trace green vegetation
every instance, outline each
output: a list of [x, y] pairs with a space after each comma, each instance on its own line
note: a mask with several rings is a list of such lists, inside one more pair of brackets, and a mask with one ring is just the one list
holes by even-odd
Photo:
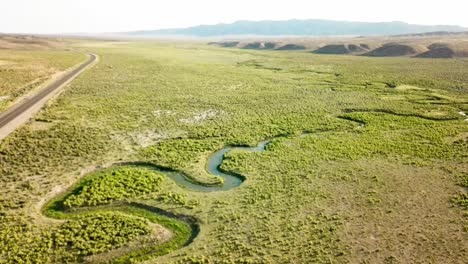
[[[76, 43], [100, 55], [100, 63], [72, 83], [61, 96], [37, 116], [36, 120], [16, 131], [0, 144], [0, 249], [0, 260], [7, 263], [73, 260], [95, 262], [112, 260], [126, 263], [146, 259], [159, 263], [341, 263], [398, 261], [403, 263], [426, 262], [462, 262], [467, 256], [465, 251], [467, 214], [451, 200], [460, 192], [463, 173], [468, 171], [468, 126], [460, 111], [468, 112], [468, 61], [318, 55], [302, 53], [224, 49], [193, 43], [92, 43]], [[209, 153], [229, 145], [255, 145], [268, 138], [273, 139], [264, 152], [253, 153], [238, 150], [227, 153], [221, 169], [245, 175], [246, 180], [241, 186], [226, 192], [194, 192], [180, 187], [163, 175], [144, 166], [120, 166], [96, 170], [96, 166], [129, 161], [144, 162], [188, 173], [193, 181], [208, 182], [214, 179], [203, 170]], [[90, 239], [84, 230], [101, 229], [101, 238], [95, 240], [99, 254], [92, 254], [82, 242]], [[71, 241], [71, 245], [53, 242], [57, 234], [68, 234], [60, 241]], [[109, 240], [116, 231], [123, 236], [117, 241]]]
[[140, 219], [133, 218], [118, 214], [106, 213], [96, 214], [85, 217], [80, 217], [72, 221], [66, 222], [59, 227], [59, 231], [54, 234], [54, 243], [55, 247], [66, 249], [64, 253], [66, 261], [75, 260], [74, 258], [105, 252], [114, 247], [122, 246], [138, 236], [148, 234], [150, 230], [146, 223]]
[[466, 193], [463, 193], [459, 194], [452, 200], [456, 203], [464, 207], [468, 207], [468, 194]]
[[[166, 242], [156, 238], [140, 240], [140, 245], [129, 252], [113, 253], [116, 262], [128, 263], [132, 261], [147, 259], [153, 256], [163, 255], [180, 248], [198, 231], [196, 220], [189, 217], [176, 215], [150, 206], [133, 202], [137, 198], [149, 200], [153, 200], [161, 205], [183, 206], [189, 208], [193, 207], [195, 201], [189, 201], [181, 194], [163, 190], [163, 175], [148, 168], [142, 168], [130, 165], [123, 165], [100, 170], [87, 176], [65, 193], [50, 201], [43, 209], [44, 215], [59, 219], [73, 219], [66, 222], [51, 232], [54, 241], [47, 243], [52, 245], [58, 256], [62, 256], [64, 260], [71, 261], [83, 260], [83, 257], [110, 251], [129, 242], [134, 238], [149, 234], [150, 230], [146, 223], [148, 221], [161, 225], [172, 233], [173, 238]], [[121, 214], [115, 214], [117, 210]]]
[[126, 198], [135, 197], [153, 192], [159, 191], [163, 177], [152, 171], [138, 168], [118, 167], [116, 168], [95, 173], [98, 175], [92, 175], [89, 180], [83, 181], [82, 182], [76, 192], [67, 197], [63, 202], [64, 206], [69, 208], [73, 207], [88, 206], [107, 204], [113, 201], [120, 201]]
[[457, 174], [457, 182], [463, 189], [463, 190], [455, 195], [452, 200], [454, 203], [464, 208], [464, 213], [466, 220], [465, 218], [463, 222], [464, 224], [464, 231], [468, 233], [468, 173], [464, 172], [462, 172]]
[[[51, 229], [43, 230], [39, 233], [35, 233], [31, 225], [24, 222], [19, 218], [1, 218], [2, 222], [6, 223], [0, 233], [1, 255], [9, 262], [15, 263], [76, 262], [82, 262], [92, 255], [112, 251], [124, 245], [135, 239], [139, 239], [139, 247], [128, 254], [117, 252], [115, 262], [128, 263], [166, 254], [180, 248], [190, 239], [194, 228], [182, 220], [178, 220], [175, 216], [169, 217], [159, 215], [146, 209], [133, 206], [120, 206], [111, 209], [115, 212], [99, 210], [86, 213], [70, 214], [71, 219]], [[173, 233], [174, 238], [162, 243], [156, 239], [151, 237], [152, 230], [148, 224], [148, 220], [161, 225]], [[15, 225], [7, 225], [12, 222]]]
[[198, 232], [198, 226], [195, 222], [196, 220], [187, 216], [180, 216], [156, 210], [151, 211], [144, 207], [135, 207], [127, 208], [126, 211], [131, 214], [146, 218], [150, 221], [161, 225], [172, 232], [173, 237], [168, 241], [161, 244], [156, 244], [154, 243], [113, 260], [116, 263], [131, 263], [151, 259], [158, 256], [163, 256], [183, 247], [189, 243]]
[[[33, 262], [35, 263], [48, 262], [53, 260], [61, 262], [66, 261], [75, 261], [92, 254], [103, 252], [116, 247], [123, 245], [137, 236], [149, 233], [149, 229], [145, 222], [139, 219], [115, 213], [101, 213], [86, 217], [78, 217], [51, 229], [43, 230], [39, 233], [35, 233], [30, 224], [15, 217], [2, 216], [2, 223], [6, 223], [0, 232], [2, 256], [11, 262], [29, 263]], [[15, 220], [15, 225], [9, 225], [6, 220]]]

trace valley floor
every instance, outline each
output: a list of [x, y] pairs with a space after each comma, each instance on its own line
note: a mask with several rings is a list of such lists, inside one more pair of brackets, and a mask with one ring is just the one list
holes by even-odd
[[[467, 209], [468, 165], [468, 123], [462, 113], [468, 113], [468, 60], [440, 60], [321, 55], [298, 52], [254, 51], [221, 48], [195, 43], [109, 42], [82, 42], [74, 43], [99, 55], [100, 62], [69, 85], [64, 92], [30, 122], [13, 133], [0, 144], [0, 262], [97, 262], [118, 259], [122, 261], [143, 260], [153, 263], [463, 263], [468, 257], [468, 213]], [[255, 152], [235, 149], [225, 155], [221, 170], [246, 177], [241, 185], [228, 191], [202, 192], [182, 187], [160, 171], [130, 164], [111, 166], [116, 163], [134, 162], [180, 172], [193, 182], [212, 185], [220, 182], [206, 171], [206, 162], [212, 153], [227, 146], [253, 146], [271, 138], [264, 151]]]

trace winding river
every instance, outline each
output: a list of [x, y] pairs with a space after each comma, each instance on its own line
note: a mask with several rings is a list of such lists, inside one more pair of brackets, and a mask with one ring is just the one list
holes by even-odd
[[[126, 162], [116, 163], [111, 166], [128, 166], [141, 167], [154, 170], [165, 175], [171, 179], [179, 186], [191, 191], [206, 192], [226, 191], [240, 186], [246, 178], [240, 174], [224, 171], [220, 168], [227, 153], [233, 150], [241, 150], [251, 152], [260, 152], [265, 151], [266, 147], [272, 140], [264, 140], [254, 147], [238, 146], [228, 146], [212, 153], [209, 157], [206, 163], [206, 169], [209, 174], [223, 178], [223, 184], [218, 186], [207, 186], [190, 181], [182, 172], [163, 167], [147, 162]], [[119, 202], [117, 206], [110, 205], [98, 206], [99, 210], [117, 211], [132, 212], [133, 208], [146, 211], [165, 218], [176, 223], [184, 222], [189, 226], [188, 234], [184, 236], [183, 241], [179, 241], [178, 248], [186, 246], [192, 242], [198, 234], [200, 230], [200, 226], [197, 219], [193, 217], [174, 213], [141, 203], [135, 202]], [[48, 202], [44, 207], [42, 211], [46, 216], [54, 218], [73, 218], [74, 215], [93, 210], [97, 208], [92, 207], [79, 209], [78, 211], [69, 211], [63, 207], [63, 202], [67, 195], [75, 191], [73, 188]], [[156, 247], [155, 249], [145, 250], [142, 251], [141, 259], [151, 256], [160, 256]], [[159, 224], [176, 233], [180, 233], [180, 230], [172, 230], [175, 226], [167, 222]], [[117, 260], [125, 258], [125, 255], [117, 258]], [[163, 243], [160, 247], [164, 247], [167, 243]], [[145, 217], [143, 213], [141, 216]], [[168, 252], [163, 250], [162, 252]]]
[[[147, 218], [148, 220], [161, 225], [172, 232], [181, 236], [180, 239], [174, 238], [177, 242], [171, 245], [171, 241], [145, 249], [135, 252], [129, 254], [132, 261], [148, 259], [150, 257], [154, 257], [159, 256], [188, 245], [196, 238], [200, 230], [199, 220], [191, 216], [174, 213], [152, 206], [138, 202], [116, 202], [116, 204], [105, 205], [96, 207], [87, 207], [72, 211], [67, 210], [63, 205], [63, 201], [70, 194], [76, 191], [76, 187], [72, 187], [68, 191], [57, 196], [46, 204], [43, 208], [42, 212], [47, 216], [52, 218], [71, 219], [77, 215], [95, 210], [104, 211], [121, 211], [138, 216]], [[260, 152], [265, 151], [268, 144], [275, 138], [283, 137], [288, 135], [282, 135], [270, 139], [259, 142], [257, 146], [252, 147], [244, 146], [228, 146], [214, 152], [208, 157], [205, 168], [210, 175], [219, 177], [223, 179], [223, 185], [210, 186], [196, 183], [190, 180], [183, 172], [163, 167], [152, 163], [135, 161], [115, 163], [111, 166], [128, 166], [141, 167], [154, 170], [165, 175], [171, 179], [179, 186], [190, 191], [205, 192], [212, 192], [227, 191], [235, 188], [241, 185], [245, 181], [246, 177], [238, 173], [221, 170], [221, 166], [226, 154], [233, 150], [240, 150], [250, 152]], [[364, 126], [365, 124], [357, 120], [339, 117], [348, 121], [359, 123], [359, 128]], [[162, 222], [141, 212], [141, 210], [148, 212], [160, 219], [167, 219]], [[118, 256], [116, 260], [126, 259], [126, 255]], [[186, 223], [185, 229], [179, 225], [173, 223]], [[300, 135], [305, 135], [310, 134], [310, 132], [304, 132]]]
[[[199, 220], [194, 217], [171, 212], [139, 202], [118, 202], [114, 205], [109, 205], [99, 206], [97, 210], [120, 211], [146, 218], [150, 221], [157, 223], [170, 230], [181, 239], [174, 238], [176, 244], [171, 244], [171, 241], [135, 252], [129, 254], [132, 261], [146, 259], [159, 256], [188, 245], [196, 238], [200, 230]], [[222, 170], [221, 167], [226, 154], [233, 150], [240, 150], [250, 152], [260, 152], [265, 151], [267, 146], [272, 139], [262, 141], [256, 146], [252, 147], [242, 146], [228, 146], [214, 152], [208, 157], [205, 168], [210, 175], [219, 177], [223, 179], [223, 184], [218, 186], [210, 186], [196, 183], [190, 180], [183, 172], [159, 166], [153, 163], [136, 161], [115, 163], [111, 166], [127, 166], [142, 167], [156, 171], [165, 175], [171, 179], [179, 186], [190, 191], [205, 192], [212, 192], [227, 191], [235, 188], [241, 185], [247, 177], [237, 173]], [[66, 218], [70, 219], [83, 212], [95, 210], [95, 207], [82, 208], [77, 212], [69, 211], [63, 207], [63, 199], [76, 190], [72, 188], [65, 193], [60, 194], [46, 204], [43, 208], [43, 213], [49, 217], [62, 219]], [[362, 121], [348, 116], [338, 116], [338, 118], [357, 123], [359, 125], [356, 129], [366, 126]], [[349, 110], [344, 113], [357, 112], [381, 112], [389, 114], [395, 114], [380, 110]], [[126, 255], [117, 257], [117, 260], [126, 259]], [[150, 217], [140, 210], [151, 213]], [[186, 227], [181, 226], [176, 223], [185, 223]], [[304, 132], [300, 135], [310, 134], [310, 132]], [[437, 119], [437, 121], [447, 121], [444, 119]], [[158, 216], [159, 218], [155, 220], [152, 216]], [[284, 137], [286, 135], [282, 135], [274, 138]], [[418, 117], [428, 119], [427, 117], [416, 116]]]
[[224, 159], [225, 154], [233, 150], [241, 150], [251, 152], [260, 152], [265, 150], [267, 145], [272, 141], [270, 140], [264, 140], [254, 147], [236, 146], [229, 146], [212, 153], [209, 157], [206, 164], [206, 170], [210, 175], [217, 176], [223, 179], [223, 184], [218, 186], [208, 186], [189, 181], [182, 172], [163, 169], [150, 165], [144, 166], [162, 173], [173, 180], [178, 185], [192, 191], [207, 192], [226, 191], [237, 187], [241, 185], [246, 178], [242, 175], [230, 172], [220, 169], [222, 163]]

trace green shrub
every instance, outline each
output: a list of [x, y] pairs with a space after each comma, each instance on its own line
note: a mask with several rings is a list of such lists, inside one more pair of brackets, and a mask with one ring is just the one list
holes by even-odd
[[66, 251], [64, 254], [66, 260], [76, 260], [81, 257], [104, 252], [123, 245], [127, 243], [138, 236], [149, 234], [150, 229], [145, 221], [139, 218], [132, 217], [117, 213], [112, 213], [101, 213], [90, 216], [80, 216], [79, 218], [70, 220], [61, 225], [58, 230], [54, 235], [54, 247]]
[[117, 167], [112, 169], [103, 170], [91, 175], [88, 180], [84, 180], [75, 193], [67, 197], [63, 203], [67, 208], [75, 207], [101, 205], [109, 203], [113, 201], [119, 201], [127, 198], [131, 198], [150, 193], [159, 191], [163, 180], [163, 176], [155, 172], [148, 169], [132, 167]]

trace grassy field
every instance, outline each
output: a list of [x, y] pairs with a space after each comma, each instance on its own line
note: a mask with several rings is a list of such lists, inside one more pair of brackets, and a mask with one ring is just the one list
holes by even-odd
[[[13, 263], [44, 262], [128, 262], [142, 260], [154, 263], [464, 263], [468, 257], [468, 213], [466, 188], [468, 184], [468, 123], [460, 112], [468, 112], [468, 60], [440, 60], [320, 55], [297, 52], [254, 51], [218, 48], [195, 43], [114, 43], [75, 43], [100, 55], [100, 62], [73, 82], [55, 102], [42, 111], [34, 121], [11, 134], [0, 146], [0, 262]], [[111, 164], [128, 161], [142, 162], [184, 172], [193, 180], [205, 183], [217, 182], [204, 170], [209, 154], [228, 145], [254, 145], [270, 137], [272, 141], [264, 152], [233, 151], [227, 154], [221, 168], [246, 176], [246, 180], [240, 187], [224, 192], [197, 192], [182, 188], [159, 172], [132, 165], [115, 166]]]
[[85, 60], [86, 57], [82, 54], [77, 52], [56, 50], [18, 50], [0, 49], [0, 112], [6, 108], [19, 97], [23, 96], [55, 75]]

